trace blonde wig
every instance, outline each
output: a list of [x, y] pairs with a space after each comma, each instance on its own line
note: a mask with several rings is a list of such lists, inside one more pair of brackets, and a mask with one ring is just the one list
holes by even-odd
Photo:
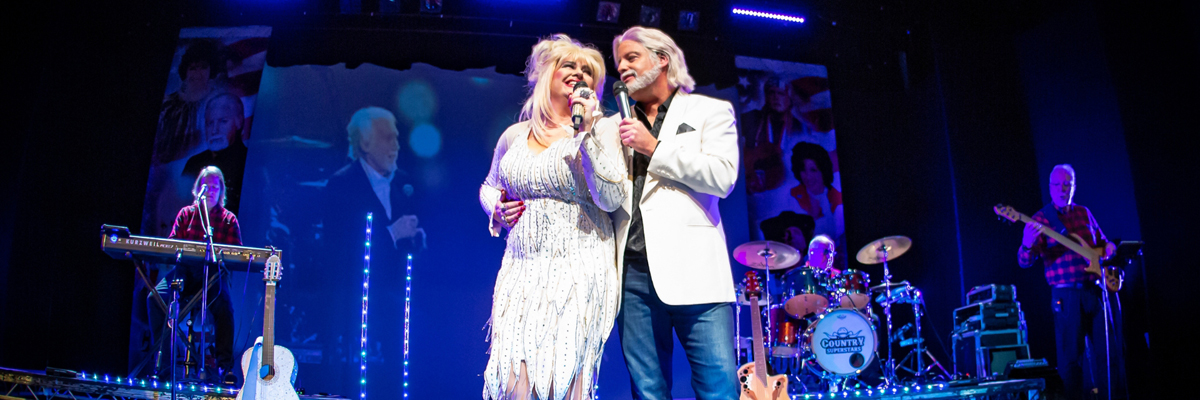
[[590, 68], [593, 81], [592, 89], [596, 96], [602, 96], [606, 74], [602, 56], [599, 51], [590, 45], [586, 45], [572, 39], [564, 34], [556, 34], [549, 38], [541, 40], [533, 47], [533, 51], [527, 60], [524, 73], [528, 81], [529, 94], [522, 108], [520, 121], [530, 120], [535, 140], [545, 146], [549, 145], [543, 134], [554, 127], [551, 119], [554, 114], [550, 100], [553, 92], [551, 80], [555, 72], [564, 61], [576, 61], [581, 69], [585, 65]]
[[630, 40], [640, 43], [649, 51], [668, 58], [668, 67], [666, 74], [669, 86], [679, 88], [688, 93], [694, 91], [695, 81], [689, 74], [683, 52], [671, 38], [660, 30], [635, 26], [615, 38], [613, 42], [613, 53], [615, 58], [618, 54], [617, 49], [622, 41]]

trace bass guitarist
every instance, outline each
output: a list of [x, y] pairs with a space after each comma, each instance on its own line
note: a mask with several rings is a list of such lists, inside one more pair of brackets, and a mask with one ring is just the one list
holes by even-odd
[[1120, 308], [1115, 291], [1110, 293], [1109, 300], [1112, 304], [1113, 320], [1107, 332], [1111, 342], [1106, 343], [1105, 322], [1101, 291], [1105, 289], [1095, 283], [1098, 277], [1085, 271], [1089, 264], [1088, 259], [1041, 233], [1048, 229], [1056, 231], [1068, 236], [1075, 235], [1082, 239], [1084, 246], [1095, 248], [1103, 247], [1105, 258], [1113, 253], [1115, 245], [1107, 240], [1089, 209], [1073, 203], [1076, 179], [1074, 169], [1068, 164], [1053, 166], [1049, 180], [1049, 192], [1053, 202], [1030, 217], [1037, 222], [1026, 223], [1018, 256], [1019, 267], [1028, 268], [1040, 262], [1044, 265], [1045, 278], [1051, 287], [1057, 352], [1057, 368], [1064, 382], [1065, 393], [1068, 399], [1100, 398], [1107, 399], [1106, 347], [1111, 353], [1113, 398], [1126, 398]]

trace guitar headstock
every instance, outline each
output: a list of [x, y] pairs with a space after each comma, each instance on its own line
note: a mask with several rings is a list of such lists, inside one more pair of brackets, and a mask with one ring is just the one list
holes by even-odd
[[1011, 222], [1019, 222], [1022, 214], [1010, 206], [1005, 205], [1001, 204], [997, 204], [997, 205], [993, 207], [994, 212], [999, 216], [1004, 218]]
[[755, 271], [747, 271], [745, 279], [743, 281], [747, 298], [748, 297], [761, 295], [762, 290], [758, 275]]
[[281, 261], [279, 255], [271, 254], [264, 264], [264, 281], [275, 282], [281, 280], [282, 275]]

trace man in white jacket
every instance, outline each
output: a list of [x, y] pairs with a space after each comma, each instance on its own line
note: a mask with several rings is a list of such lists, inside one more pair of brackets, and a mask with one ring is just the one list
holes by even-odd
[[618, 321], [623, 352], [630, 374], [635, 398], [671, 400], [672, 331], [676, 332], [692, 368], [692, 383], [697, 399], [733, 399], [738, 397], [737, 367], [733, 346], [733, 279], [717, 200], [727, 197], [734, 188], [739, 160], [738, 138], [733, 108], [728, 102], [690, 93], [694, 87], [681, 50], [669, 36], [656, 29], [633, 27], [613, 40], [617, 70], [636, 103], [632, 117], [620, 121], [620, 136], [632, 158], [630, 169], [632, 187], [623, 207], [613, 214], [618, 248], [618, 265], [623, 271], [623, 300]]

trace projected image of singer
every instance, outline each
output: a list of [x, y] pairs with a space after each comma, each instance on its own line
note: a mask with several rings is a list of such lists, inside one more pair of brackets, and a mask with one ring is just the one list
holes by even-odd
[[[521, 121], [507, 128], [497, 143], [488, 175], [480, 189], [480, 200], [493, 236], [508, 228], [507, 243], [496, 281], [491, 318], [490, 357], [484, 372], [484, 399], [594, 399], [593, 385], [604, 346], [616, 317], [619, 291], [613, 225], [608, 213], [618, 208], [626, 198], [628, 185], [615, 120], [598, 118], [598, 93], [604, 82], [605, 70], [601, 53], [562, 34], [536, 43], [524, 71], [531, 89], [521, 113]], [[574, 128], [573, 114], [578, 115], [579, 131]]]
[[[219, 244], [242, 245], [241, 233], [237, 218], [233, 213], [224, 208], [226, 197], [226, 186], [223, 172], [213, 165], [201, 170], [193, 186], [194, 204], [183, 207], [178, 213], [168, 238], [202, 242], [206, 241], [202, 207], [206, 207], [211, 221], [213, 243]], [[219, 373], [214, 375], [226, 382], [235, 381], [233, 373], [233, 311], [226, 277], [222, 275], [208, 291], [208, 310], [212, 315], [215, 326], [215, 356]], [[170, 299], [170, 282], [177, 278], [184, 280], [180, 301], [184, 303], [192, 296], [198, 296], [206, 281], [201, 265], [180, 265], [170, 272], [154, 288], [163, 299]], [[148, 296], [148, 313], [152, 329], [159, 329], [162, 325], [165, 315], [162, 309]], [[209, 268], [209, 274], [219, 274], [218, 268]], [[165, 371], [159, 371], [160, 376]], [[161, 330], [154, 333], [161, 334]]]
[[353, 112], [346, 127], [349, 162], [330, 177], [324, 189], [322, 231], [324, 269], [315, 273], [326, 296], [311, 312], [321, 314], [318, 318], [326, 322], [323, 327], [325, 348], [335, 355], [327, 361], [348, 364], [327, 365], [342, 375], [334, 381], [341, 382], [340, 393], [353, 393], [359, 390], [359, 366], [353, 355], [359, 353], [366, 216], [372, 212], [370, 252], [370, 285], [372, 296], [370, 304], [368, 347], [374, 350], [368, 355], [367, 390], [371, 393], [400, 393], [402, 380], [394, 379], [394, 372], [402, 368], [403, 359], [404, 297], [407, 255], [416, 254], [425, 247], [426, 236], [415, 211], [415, 189], [409, 182], [409, 174], [398, 166], [400, 151], [399, 134], [394, 113], [379, 107], [366, 107]]
[[631, 96], [637, 102], [633, 117], [619, 120], [621, 141], [635, 153], [630, 170], [634, 179], [631, 197], [614, 216], [618, 241], [618, 259], [624, 275], [624, 292], [619, 321], [621, 342], [636, 399], [671, 399], [671, 371], [674, 330], [678, 335], [691, 366], [693, 387], [697, 399], [737, 399], [739, 387], [735, 374], [733, 315], [734, 287], [718, 200], [729, 196], [737, 179], [739, 158], [738, 137], [732, 105], [727, 102], [691, 93], [694, 85], [681, 50], [669, 36], [656, 29], [633, 27], [613, 40], [617, 69]]

